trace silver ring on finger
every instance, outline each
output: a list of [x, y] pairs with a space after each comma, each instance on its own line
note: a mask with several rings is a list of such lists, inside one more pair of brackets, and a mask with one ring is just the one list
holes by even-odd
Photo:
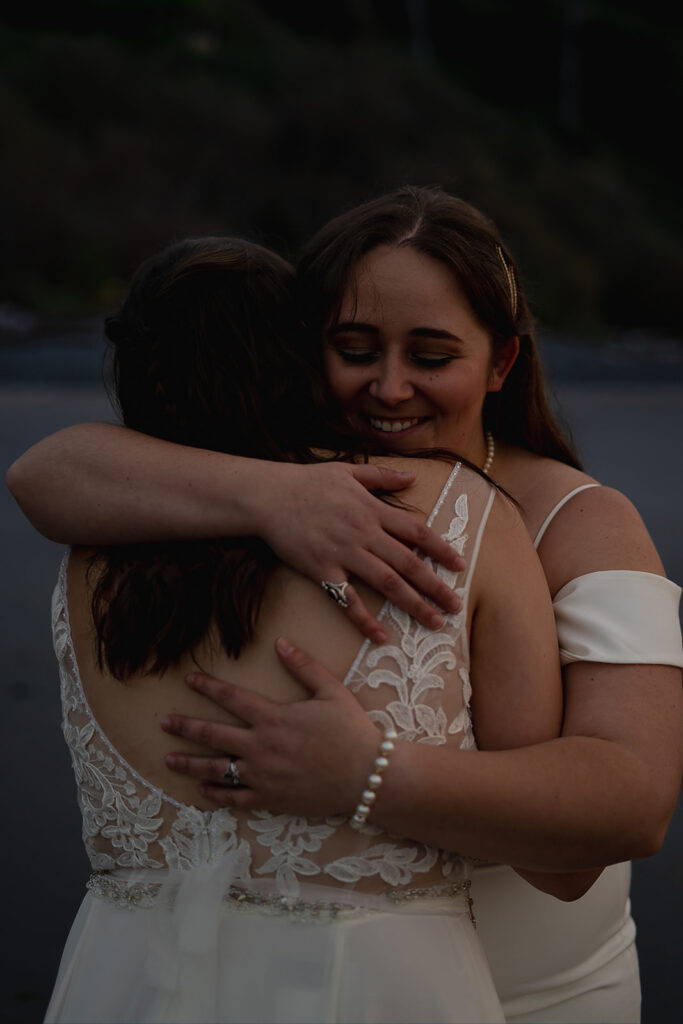
[[321, 586], [331, 599], [335, 601], [340, 607], [344, 608], [348, 607], [348, 601], [345, 595], [345, 592], [348, 586], [348, 580], [341, 583], [335, 583], [323, 580]]
[[231, 757], [227, 768], [223, 776], [230, 786], [234, 788], [240, 786], [241, 782], [240, 777], [240, 772], [236, 762], [236, 758]]

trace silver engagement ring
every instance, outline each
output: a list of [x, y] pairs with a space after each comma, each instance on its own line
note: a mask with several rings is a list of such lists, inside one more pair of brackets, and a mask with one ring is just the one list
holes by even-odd
[[233, 787], [238, 787], [240, 784], [240, 773], [235, 758], [231, 758], [228, 767], [224, 773], [224, 779]]
[[334, 583], [327, 581], [322, 581], [321, 586], [325, 591], [339, 606], [344, 608], [348, 607], [348, 600], [346, 599], [345, 592], [348, 586], [348, 581], [341, 583]]

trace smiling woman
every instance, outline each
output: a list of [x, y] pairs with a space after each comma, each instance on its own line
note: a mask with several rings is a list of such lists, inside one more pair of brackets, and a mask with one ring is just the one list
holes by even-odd
[[[429, 522], [468, 565], [441, 574], [460, 609], [434, 634], [390, 604], [382, 611], [388, 642], [370, 646], [315, 584], [278, 562], [266, 546], [252, 539], [75, 549], [64, 559], [53, 601], [53, 635], [60, 668], [64, 734], [74, 762], [86, 847], [94, 873], [69, 938], [46, 1019], [53, 1022], [285, 1021], [503, 1021], [500, 1005], [473, 925], [468, 859], [451, 846], [387, 834], [367, 823], [390, 760], [399, 768], [431, 744], [470, 752], [475, 746], [470, 706], [470, 673], [477, 686], [477, 744], [483, 748], [542, 742], [559, 734], [562, 690], [549, 594], [528, 537], [516, 511], [483, 476], [457, 461], [393, 460], [388, 465], [415, 466], [410, 515]], [[206, 440], [216, 455], [228, 448], [304, 468], [326, 458], [299, 438], [297, 424], [316, 430], [306, 369], [290, 346], [300, 332], [291, 302], [293, 269], [260, 246], [221, 238], [180, 242], [139, 268], [118, 315], [108, 319], [116, 394], [125, 424], [190, 445]], [[211, 707], [183, 681], [192, 668], [231, 677], [265, 705], [312, 704], [287, 670], [288, 646], [281, 637], [290, 636], [347, 681], [355, 760], [336, 798], [338, 812], [323, 816], [218, 809], [177, 766], [176, 757], [204, 756], [205, 743], [176, 752], [169, 712], [196, 719]], [[221, 727], [234, 729], [235, 749], [214, 780], [236, 792], [256, 779], [244, 763], [244, 715], [223, 714]], [[533, 615], [507, 607], [517, 584], [524, 586]], [[347, 584], [325, 583], [338, 601]], [[380, 596], [365, 591], [365, 599], [377, 610]], [[363, 438], [346, 460], [365, 453]]]
[[[473, 873], [480, 934], [508, 1021], [638, 1021], [639, 980], [628, 894], [630, 857], [650, 856], [662, 842], [679, 793], [682, 761], [681, 641], [677, 612], [680, 589], [668, 580], [638, 513], [623, 496], [585, 475], [549, 410], [524, 287], [495, 227], [481, 212], [438, 189], [405, 188], [342, 215], [324, 227], [305, 249], [297, 271], [299, 308], [308, 362], [328, 372], [329, 397], [363, 433], [403, 453], [434, 444], [456, 446], [515, 498], [525, 530], [509, 532], [488, 568], [497, 585], [510, 584], [508, 603], [490, 619], [474, 614], [472, 666], [502, 657], [505, 670], [490, 687], [485, 673], [472, 676], [472, 712], [481, 750], [454, 749], [451, 732], [434, 707], [407, 714], [405, 696], [425, 686], [406, 658], [422, 651], [427, 674], [438, 636], [423, 631], [387, 645], [401, 669], [375, 664], [361, 695], [380, 695], [382, 680], [405, 694], [384, 707], [400, 737], [376, 800], [363, 806], [373, 836], [380, 830], [488, 862]], [[107, 543], [156, 538], [257, 534], [304, 576], [344, 592], [349, 618], [380, 644], [387, 621], [373, 618], [379, 603], [359, 581], [392, 598], [429, 628], [442, 629], [404, 582], [434, 589], [434, 581], [409, 546], [447, 558], [422, 524], [403, 525], [405, 512], [377, 501], [360, 487], [358, 472], [376, 467], [253, 465], [250, 460], [174, 446], [117, 429], [90, 425], [46, 441], [17, 464], [10, 480], [29, 517], [55, 539]], [[215, 753], [191, 758], [178, 752], [165, 766], [200, 781], [202, 797], [254, 821], [265, 812], [322, 817], [354, 812], [370, 765], [366, 725], [353, 689], [340, 684], [339, 648], [307, 614], [305, 638], [285, 633], [310, 653], [278, 651], [281, 662], [313, 697], [284, 705], [247, 691], [232, 665], [224, 682], [195, 680], [192, 687], [247, 723], [247, 729], [175, 714], [166, 719], [166, 732], [210, 744]], [[520, 680], [531, 675], [539, 644], [527, 632], [537, 618], [530, 584], [507, 569], [504, 561], [532, 537], [553, 603], [563, 672], [563, 736], [512, 751], [499, 735], [482, 744], [482, 713], [487, 705], [505, 718], [520, 711]], [[475, 532], [457, 516], [452, 538], [469, 536], [468, 563], [477, 562]], [[548, 898], [551, 890], [569, 901], [586, 890], [601, 865], [610, 865], [584, 899], [567, 905]], [[432, 962], [439, 988], [451, 978], [453, 956], [446, 967]], [[513, 865], [544, 892], [535, 892], [507, 865]], [[381, 487], [378, 475], [363, 478], [369, 487]], [[447, 609], [443, 590], [428, 593]], [[472, 472], [471, 487], [489, 486]], [[479, 569], [492, 549], [483, 544]], [[236, 773], [243, 786], [225, 785]]]
[[346, 290], [338, 317], [325, 330], [324, 365], [329, 386], [355, 428], [383, 441], [391, 433], [391, 446], [398, 451], [442, 447], [459, 452], [475, 464], [484, 465], [486, 450], [482, 428], [482, 409], [486, 395], [500, 390], [519, 350], [518, 338], [510, 337], [493, 351], [489, 329], [476, 317], [458, 281], [444, 264], [407, 246], [381, 246], [367, 254], [359, 263], [351, 286]]

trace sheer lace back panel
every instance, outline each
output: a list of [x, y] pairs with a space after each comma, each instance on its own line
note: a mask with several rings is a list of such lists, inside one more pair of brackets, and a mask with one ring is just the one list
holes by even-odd
[[[66, 593], [66, 556], [53, 597], [52, 619], [54, 644], [60, 670], [64, 736], [71, 753], [83, 822], [83, 839], [94, 871], [183, 870], [230, 861], [230, 882], [247, 887], [264, 880], [273, 893], [296, 896], [302, 882], [372, 894], [409, 887], [431, 888], [463, 879], [467, 866], [461, 857], [383, 833], [369, 822], [359, 834], [349, 827], [347, 818], [310, 819], [265, 811], [235, 812], [225, 809], [203, 811], [176, 801], [146, 781], [117, 753], [95, 721], [83, 692], [71, 638]], [[448, 617], [440, 632], [429, 631], [387, 602], [381, 612], [389, 642], [380, 646], [364, 642], [344, 680], [379, 728], [395, 727], [401, 742], [453, 745], [466, 750], [476, 747], [469, 712], [468, 596], [480, 542], [495, 492], [488, 482], [458, 465], [451, 472], [429, 521], [466, 559], [468, 568], [458, 575], [438, 567], [438, 573], [463, 597], [462, 611]]]

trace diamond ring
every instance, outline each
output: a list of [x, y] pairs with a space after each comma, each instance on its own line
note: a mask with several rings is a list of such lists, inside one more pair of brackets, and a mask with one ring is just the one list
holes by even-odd
[[335, 583], [328, 581], [322, 581], [321, 586], [325, 591], [339, 606], [344, 608], [348, 607], [348, 600], [346, 599], [345, 592], [348, 586], [348, 581], [341, 583]]

